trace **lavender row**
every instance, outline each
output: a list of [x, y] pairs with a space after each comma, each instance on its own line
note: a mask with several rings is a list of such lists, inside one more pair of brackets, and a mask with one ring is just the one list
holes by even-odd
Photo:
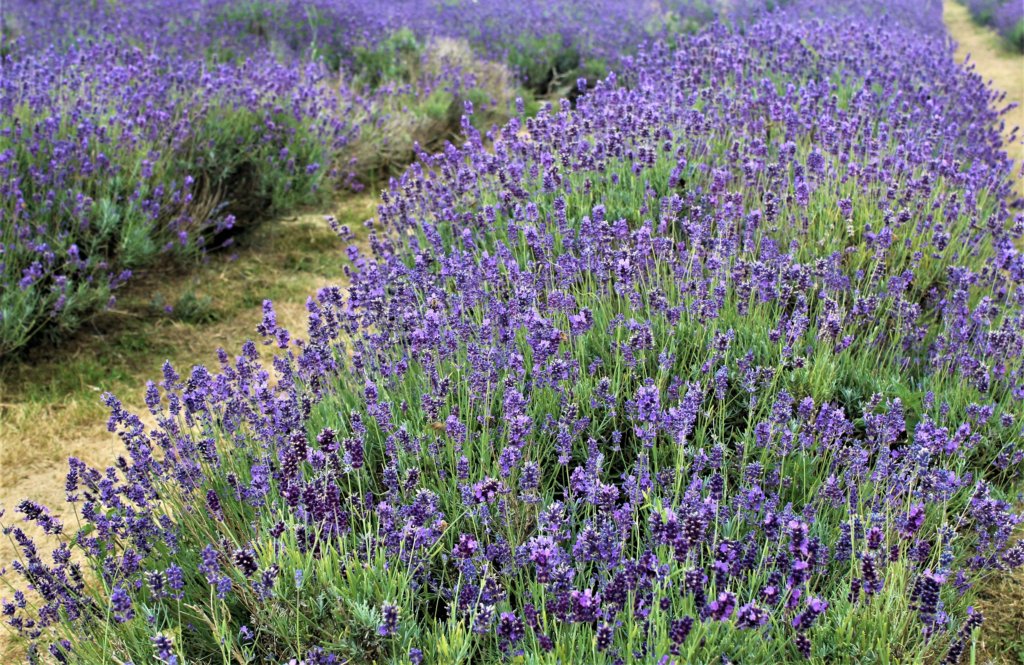
[[398, 30], [411, 29], [421, 38], [441, 37], [466, 39], [491, 60], [514, 62], [524, 80], [540, 91], [552, 83], [548, 77], [618, 63], [621, 55], [633, 51], [647, 36], [672, 28], [690, 28], [713, 19], [721, 10], [720, 3], [699, 1], [634, 3], [602, 2], [598, 4], [576, 0], [548, 3], [534, 0], [518, 3], [419, 0], [380, 4], [363, 0], [319, 0], [315, 2], [234, 0], [207, 2], [167, 2], [163, 0], [139, 0], [120, 6], [92, 3], [51, 2], [42, 11], [34, 2], [14, 2], [8, 29], [12, 40], [20, 40], [28, 49], [52, 45], [55, 34], [74, 39], [114, 34], [128, 35], [135, 42], [163, 51], [202, 53], [215, 57], [241, 57], [263, 48], [287, 58], [324, 59], [334, 67], [351, 70], [362, 65], [359, 57]]
[[1003, 37], [1012, 48], [1024, 52], [1024, 5], [1013, 0], [967, 0], [965, 3], [974, 19], [982, 25], [990, 26]]
[[147, 266], [159, 255], [191, 255], [222, 243], [237, 218], [248, 222], [283, 206], [313, 200], [332, 163], [331, 153], [343, 149], [357, 129], [350, 120], [360, 100], [325, 84], [320, 66], [289, 67], [267, 59], [209, 66], [200, 61], [148, 53], [116, 40], [59, 51], [51, 50], [25, 58], [6, 57], [0, 92], [0, 294], [0, 356], [12, 352], [42, 333], [70, 330], [103, 306], [134, 269]]

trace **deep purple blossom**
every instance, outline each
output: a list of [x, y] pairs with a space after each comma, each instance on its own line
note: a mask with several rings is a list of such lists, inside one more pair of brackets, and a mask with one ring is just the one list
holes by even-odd
[[391, 636], [397, 634], [398, 630], [399, 612], [399, 608], [395, 605], [385, 603], [381, 608], [382, 620], [377, 632], [382, 636]]

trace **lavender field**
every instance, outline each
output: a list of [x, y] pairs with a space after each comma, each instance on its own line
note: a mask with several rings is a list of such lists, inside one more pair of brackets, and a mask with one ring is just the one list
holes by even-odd
[[[61, 459], [59, 481], [1, 487], [0, 607], [10, 662], [98, 664], [497, 664], [1024, 663], [1024, 191], [1015, 101], [955, 50], [939, 0], [96, 0], [0, 0], [0, 379], [20, 383], [0, 399], [0, 445], [5, 473], [28, 472], [44, 447]], [[59, 416], [57, 386], [72, 386], [107, 414]], [[238, 311], [252, 313], [251, 341], [211, 332]], [[106, 421], [104, 442], [77, 455], [75, 432]], [[219, 278], [215, 297], [192, 293]], [[49, 419], [48, 442], [32, 438]]]

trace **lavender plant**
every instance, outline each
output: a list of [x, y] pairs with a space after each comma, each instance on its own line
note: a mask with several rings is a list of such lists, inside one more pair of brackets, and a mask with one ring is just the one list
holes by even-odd
[[966, 5], [970, 11], [972, 17], [981, 25], [990, 26], [1003, 37], [1010, 47], [1024, 53], [1024, 4], [1010, 0], [967, 0]]
[[1024, 7], [1020, 3], [1006, 2], [994, 12], [992, 24], [996, 31], [1005, 38], [1010, 46], [1020, 52], [1024, 53]]
[[335, 153], [349, 141], [355, 128], [346, 120], [353, 102], [323, 83], [323, 73], [314, 65], [298, 69], [266, 60], [208, 67], [200, 61], [148, 53], [114, 40], [22, 57], [5, 57], [0, 95], [0, 357], [19, 349], [39, 334], [69, 331], [107, 303], [116, 287], [160, 255], [186, 256], [221, 243], [237, 219], [246, 224], [280, 208], [314, 200]]
[[[800, 1], [646, 47], [625, 61], [625, 76], [576, 83], [585, 93], [485, 132], [474, 128], [471, 104], [462, 120], [465, 143], [427, 154], [391, 182], [366, 230], [338, 227], [350, 266], [350, 286], [325, 288], [308, 301], [309, 325], [301, 339], [279, 326], [269, 301], [257, 333], [279, 352], [267, 367], [252, 341], [213, 371], [197, 365], [183, 377], [170, 365], [147, 391], [150, 427], [109, 394], [110, 424], [127, 453], [105, 471], [71, 459], [66, 492], [80, 524], [72, 534], [50, 510], [26, 499], [7, 530], [24, 555], [11, 566], [12, 595], [1, 606], [8, 623], [31, 642], [31, 658], [59, 662], [552, 663], [731, 662], [962, 662], [984, 620], [973, 604], [979, 583], [1024, 565], [1019, 512], [1024, 384], [1023, 218], [1012, 195], [1013, 165], [1003, 150], [995, 92], [955, 64], [932, 2], [923, 18], [901, 3]], [[61, 541], [50, 560], [40, 554], [33, 532]]]

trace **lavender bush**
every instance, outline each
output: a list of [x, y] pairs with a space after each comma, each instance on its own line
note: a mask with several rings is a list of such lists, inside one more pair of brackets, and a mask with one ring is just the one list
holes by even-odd
[[332, 158], [350, 139], [354, 128], [347, 119], [354, 101], [325, 84], [319, 66], [286, 67], [269, 60], [209, 66], [200, 61], [148, 53], [121, 42], [104, 41], [22, 57], [5, 57], [0, 94], [0, 357], [18, 349], [39, 334], [69, 331], [107, 302], [113, 290], [136, 270], [163, 254], [186, 255], [221, 242], [237, 218], [247, 223], [277, 209], [313, 200]]
[[[672, 43], [652, 42], [624, 62], [623, 76], [576, 84], [585, 93], [484, 132], [473, 126], [474, 105], [464, 106], [464, 144], [426, 153], [389, 186], [365, 231], [338, 227], [350, 266], [350, 289], [326, 288], [308, 301], [309, 327], [301, 340], [279, 326], [269, 301], [258, 332], [279, 354], [265, 367], [253, 342], [212, 370], [197, 365], [183, 377], [170, 365], [146, 393], [153, 427], [106, 395], [126, 455], [105, 471], [71, 459], [66, 492], [81, 525], [71, 532], [45, 507], [26, 499], [7, 531], [21, 550], [2, 611], [38, 660], [81, 663], [303, 662], [308, 663], [961, 662], [984, 619], [972, 605], [979, 583], [1024, 565], [1016, 498], [1022, 466], [1024, 220], [1012, 198], [1013, 166], [1003, 150], [993, 90], [955, 64], [932, 1], [924, 18], [902, 3], [797, 1], [734, 24], [715, 23]], [[37, 531], [61, 541], [49, 559], [32, 540]]]
[[993, 15], [992, 24], [996, 31], [1005, 38], [1010, 45], [1018, 51], [1024, 53], [1024, 4], [1017, 2], [1007, 2], [997, 9]]
[[990, 26], [1005, 39], [1008, 45], [1019, 51], [1024, 52], [1024, 4], [1016, 0], [967, 0], [965, 3], [970, 11], [972, 17], [981, 25]]

